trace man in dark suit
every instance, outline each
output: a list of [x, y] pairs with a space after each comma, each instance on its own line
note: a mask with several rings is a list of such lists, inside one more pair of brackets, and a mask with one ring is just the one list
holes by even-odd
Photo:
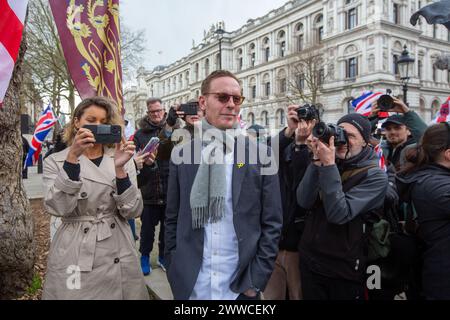
[[[168, 269], [167, 275], [175, 299], [211, 299], [215, 300], [260, 299], [259, 292], [264, 289], [272, 272], [278, 249], [278, 243], [282, 225], [282, 213], [278, 179], [274, 172], [265, 172], [265, 165], [272, 155], [265, 144], [257, 144], [235, 133], [237, 128], [240, 107], [244, 99], [241, 94], [241, 89], [238, 79], [228, 71], [218, 70], [209, 75], [202, 83], [199, 105], [206, 115], [201, 124], [202, 139], [195, 137], [193, 141], [175, 148], [171, 158], [166, 215], [165, 252], [165, 259]], [[256, 161], [251, 161], [252, 149], [265, 148]], [[209, 161], [214, 158], [222, 152], [224, 162]], [[209, 141], [204, 137], [213, 130], [217, 135]], [[212, 149], [212, 143], [219, 141], [218, 148]]]

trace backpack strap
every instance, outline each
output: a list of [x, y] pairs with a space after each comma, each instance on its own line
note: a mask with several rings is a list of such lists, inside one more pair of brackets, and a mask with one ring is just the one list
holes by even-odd
[[369, 170], [378, 166], [374, 164], [372, 164], [365, 167], [358, 168], [346, 171], [341, 174], [341, 179], [344, 193], [349, 191], [352, 188], [359, 184], [366, 177]]

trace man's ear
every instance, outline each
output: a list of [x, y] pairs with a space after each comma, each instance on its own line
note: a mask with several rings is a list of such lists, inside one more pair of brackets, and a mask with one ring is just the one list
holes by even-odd
[[204, 96], [199, 96], [198, 100], [200, 109], [205, 113], [206, 111], [206, 97]]

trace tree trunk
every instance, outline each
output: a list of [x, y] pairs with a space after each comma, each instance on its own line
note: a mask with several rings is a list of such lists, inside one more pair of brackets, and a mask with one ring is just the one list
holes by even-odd
[[33, 239], [33, 219], [30, 205], [24, 190], [21, 174], [23, 165], [22, 158], [22, 141], [20, 131], [20, 107], [19, 90], [22, 79], [21, 68], [26, 47], [26, 40], [24, 35], [11, 82], [4, 101], [3, 106], [0, 110], [0, 144], [1, 148], [0, 159], [0, 299], [11, 299], [22, 295], [29, 286], [33, 276], [33, 269], [35, 258], [35, 245]]

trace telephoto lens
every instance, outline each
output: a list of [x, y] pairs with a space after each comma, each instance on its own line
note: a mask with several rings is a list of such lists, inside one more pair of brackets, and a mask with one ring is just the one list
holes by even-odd
[[319, 123], [315, 125], [312, 132], [313, 136], [317, 138], [324, 143], [328, 144], [331, 137], [334, 136], [335, 140], [334, 142], [335, 146], [344, 145], [342, 144], [347, 144], [348, 141], [346, 131], [342, 128], [334, 124], [327, 124], [323, 122], [319, 122]]

